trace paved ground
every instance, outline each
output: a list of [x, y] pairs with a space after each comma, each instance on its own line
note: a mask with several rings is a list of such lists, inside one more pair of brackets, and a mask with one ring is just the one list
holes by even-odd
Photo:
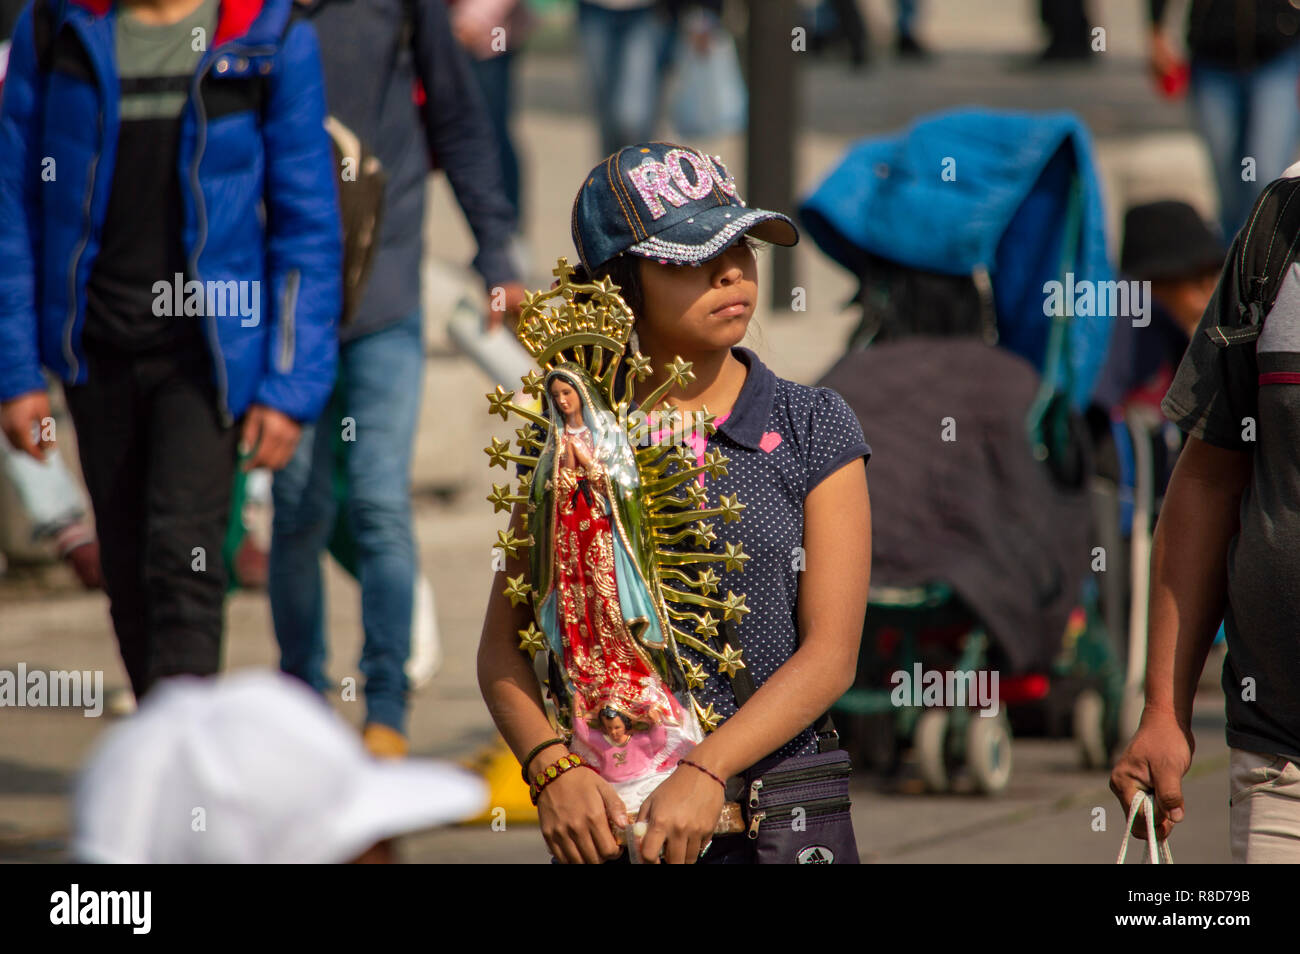
[[[1033, 75], [1008, 68], [1036, 44], [1031, 2], [929, 0], [926, 31], [939, 56], [925, 66], [899, 66], [881, 58], [868, 72], [853, 75], [836, 63], [812, 63], [802, 80], [806, 131], [798, 141], [798, 187], [811, 188], [853, 138], [907, 121], [921, 111], [968, 102], [1024, 108], [1075, 108], [1094, 126], [1113, 219], [1126, 201], [1168, 194], [1186, 196], [1210, 212], [1204, 155], [1184, 127], [1183, 107], [1161, 104], [1143, 83], [1137, 5], [1115, 0], [1097, 5], [1108, 31], [1108, 51], [1089, 67]], [[449, 353], [441, 324], [462, 287], [472, 244], [444, 182], [431, 190], [425, 289], [430, 357], [416, 467], [416, 529], [424, 567], [436, 588], [446, 661], [436, 681], [413, 697], [411, 740], [417, 754], [463, 759], [494, 737], [474, 680], [474, 652], [487, 594], [492, 533], [503, 524], [484, 500], [491, 481], [480, 450], [496, 429], [484, 413], [485, 378]], [[866, 778], [856, 788], [855, 821], [864, 858], [881, 862], [1044, 861], [1107, 862], [1117, 848], [1122, 824], [1102, 773], [1082, 773], [1067, 742], [1018, 740], [1014, 781], [1005, 796], [991, 800], [968, 795], [932, 797], [884, 789]], [[70, 782], [82, 757], [110, 721], [59, 710], [7, 710], [0, 718], [0, 858], [35, 861], [63, 858]], [[528, 235], [538, 279], [546, 275], [557, 254], [572, 255], [568, 232], [569, 203], [579, 177], [595, 160], [595, 135], [581, 108], [579, 80], [571, 60], [538, 55], [524, 62], [517, 132], [527, 159]], [[102, 595], [80, 593], [57, 569], [0, 583], [0, 668], [104, 669], [109, 688], [124, 685]], [[797, 315], [761, 310], [749, 342], [780, 375], [811, 383], [837, 358], [854, 317], [838, 310], [853, 288], [847, 277], [805, 244], [797, 253], [798, 281], [808, 289], [808, 311]], [[1226, 751], [1222, 739], [1222, 700], [1210, 692], [1198, 711], [1198, 759], [1187, 789], [1189, 819], [1175, 838], [1179, 861], [1226, 861]], [[505, 832], [463, 828], [421, 835], [406, 845], [411, 860], [544, 862], [547, 856], [535, 828], [513, 824]], [[265, 597], [240, 592], [229, 603], [227, 667], [270, 666], [276, 659]], [[329, 600], [333, 676], [355, 675], [360, 639], [356, 585], [330, 567]], [[726, 156], [743, 180], [742, 146], [737, 140], [699, 143]], [[1092, 808], [1107, 809], [1107, 832], [1092, 831]], [[870, 14], [884, 33], [886, 6], [872, 1]], [[357, 704], [338, 703], [345, 716], [360, 722]]]

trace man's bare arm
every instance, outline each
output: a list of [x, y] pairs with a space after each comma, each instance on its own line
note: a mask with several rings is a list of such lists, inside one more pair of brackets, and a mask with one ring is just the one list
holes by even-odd
[[[1222, 449], [1190, 437], [1177, 462], [1158, 520], [1151, 563], [1149, 634], [1146, 679], [1146, 703], [1137, 733], [1117, 762], [1109, 782], [1126, 814], [1137, 791], [1154, 791], [1158, 836], [1164, 839], [1183, 816], [1181, 781], [1190, 766], [1194, 742], [1191, 729], [1192, 706], [1197, 684], [1226, 603], [1228, 544], [1239, 529], [1239, 502], [1251, 475], [1252, 457], [1249, 453]], [[1135, 825], [1135, 833], [1143, 837], [1144, 829]]]
[[1252, 457], [1249, 453], [1222, 449], [1190, 437], [1178, 460], [1157, 523], [1151, 567], [1149, 644], [1146, 683], [1146, 707], [1173, 712], [1182, 728], [1189, 729], [1194, 694], [1210, 647], [1223, 616], [1226, 601], [1228, 544], [1239, 528], [1239, 502], [1251, 475]]

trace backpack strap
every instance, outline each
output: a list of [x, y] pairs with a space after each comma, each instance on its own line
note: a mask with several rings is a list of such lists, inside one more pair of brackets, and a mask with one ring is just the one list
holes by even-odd
[[1223, 346], [1255, 340], [1261, 332], [1265, 318], [1272, 307], [1300, 244], [1300, 177], [1279, 178], [1267, 185], [1254, 205], [1246, 226], [1239, 235], [1236, 282], [1238, 322], [1235, 327], [1216, 327], [1206, 331], [1217, 344]]
[[1259, 376], [1254, 344], [1258, 340], [1300, 246], [1300, 178], [1289, 177], [1273, 180], [1262, 190], [1245, 225], [1235, 238], [1209, 310], [1222, 324], [1204, 326], [1203, 331], [1218, 350], [1223, 395], [1233, 417], [1241, 420], [1258, 415]]

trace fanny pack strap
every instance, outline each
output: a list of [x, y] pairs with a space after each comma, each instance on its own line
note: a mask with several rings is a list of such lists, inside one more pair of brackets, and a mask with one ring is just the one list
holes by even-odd
[[[839, 749], [839, 737], [829, 710], [817, 720], [813, 727], [816, 733], [818, 754]], [[755, 694], [756, 689], [751, 672], [747, 666], [738, 670], [730, 678], [737, 705], [742, 706]], [[728, 620], [723, 623], [724, 641], [742, 652], [742, 659], [744, 649], [735, 620]], [[712, 642], [717, 642], [717, 636]], [[715, 645], [715, 649], [722, 649]]]

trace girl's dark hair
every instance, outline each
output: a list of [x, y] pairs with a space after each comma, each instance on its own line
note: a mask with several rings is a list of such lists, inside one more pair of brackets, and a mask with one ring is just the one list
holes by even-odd
[[594, 275], [588, 272], [585, 266], [579, 264], [572, 279], [576, 282], [586, 282], [597, 281], [608, 278], [619, 286], [619, 293], [635, 316], [640, 316], [644, 306], [644, 293], [640, 275], [640, 265], [637, 256], [624, 252], [597, 268]]

